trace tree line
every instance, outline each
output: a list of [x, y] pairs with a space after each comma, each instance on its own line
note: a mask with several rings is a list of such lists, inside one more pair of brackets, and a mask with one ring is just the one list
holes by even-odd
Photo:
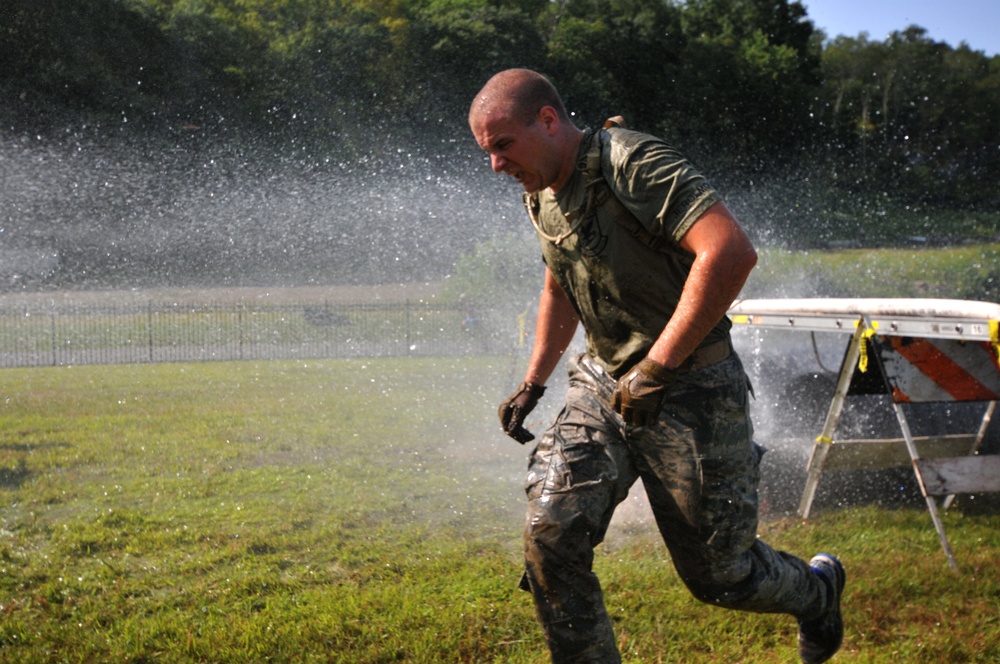
[[308, 142], [354, 155], [403, 142], [469, 150], [465, 118], [471, 97], [493, 72], [512, 66], [532, 67], [552, 77], [581, 125], [598, 123], [607, 115], [623, 114], [631, 126], [666, 136], [711, 168], [730, 167], [748, 178], [787, 169], [847, 192], [889, 194], [927, 204], [996, 210], [1000, 202], [1000, 56], [933, 41], [920, 26], [905, 27], [879, 42], [864, 35], [831, 37], [816, 29], [802, 3], [781, 0], [258, 0], [5, 0], [0, 10], [0, 114], [4, 132], [73, 132], [85, 127], [178, 136], [192, 133], [264, 137], [277, 143]]

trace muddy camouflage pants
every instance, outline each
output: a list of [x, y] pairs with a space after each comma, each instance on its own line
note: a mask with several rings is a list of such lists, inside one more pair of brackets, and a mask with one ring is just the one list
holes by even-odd
[[748, 381], [736, 354], [723, 361], [685, 375], [671, 387], [656, 426], [628, 428], [610, 406], [614, 380], [584, 355], [569, 360], [569, 383], [566, 404], [531, 455], [526, 486], [528, 505], [524, 536], [526, 572], [521, 586], [530, 591], [554, 662], [620, 662], [611, 622], [605, 608], [600, 583], [592, 570], [593, 548], [603, 540], [615, 507], [626, 498], [633, 483], [641, 478], [658, 526], [679, 575], [695, 597], [707, 603], [734, 609], [814, 617], [824, 607], [826, 589], [804, 561], [773, 549], [756, 538], [760, 448], [752, 442], [752, 427], [748, 413]]

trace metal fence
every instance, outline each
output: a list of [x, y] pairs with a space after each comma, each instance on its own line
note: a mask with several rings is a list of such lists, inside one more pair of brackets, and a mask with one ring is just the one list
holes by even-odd
[[503, 334], [484, 322], [466, 305], [417, 302], [341, 304], [199, 303], [147, 303], [65, 304], [42, 306], [0, 304], [0, 367], [14, 367], [231, 360], [423, 356], [447, 356], [509, 352], [514, 334]]

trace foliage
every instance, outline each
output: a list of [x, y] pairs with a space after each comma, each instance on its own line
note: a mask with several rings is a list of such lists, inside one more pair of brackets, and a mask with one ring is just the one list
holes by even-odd
[[411, 58], [404, 75], [412, 101], [406, 116], [421, 124], [431, 121], [453, 130], [457, 121], [464, 121], [469, 103], [484, 82], [484, 73], [520, 66], [541, 67], [544, 62], [543, 48], [538, 30], [526, 8], [513, 3], [504, 3], [431, 0], [425, 3], [414, 2], [407, 50]]
[[697, 0], [685, 4], [683, 19], [685, 34], [690, 35], [692, 42], [685, 59], [691, 70], [683, 84], [700, 92], [689, 99], [690, 106], [683, 109], [684, 116], [695, 119], [686, 134], [718, 137], [708, 143], [710, 148], [723, 148], [738, 159], [744, 170], [756, 171], [775, 156], [792, 154], [796, 149], [811, 145], [814, 132], [822, 129], [805, 121], [810, 98], [819, 82], [818, 55], [811, 39], [812, 25], [807, 19], [804, 7], [798, 2], [771, 2], [767, 0], [741, 0], [734, 2], [719, 0]]
[[[495, 405], [507, 368], [486, 357], [455, 360], [381, 360], [206, 363], [4, 370], [0, 414], [0, 660], [27, 664], [53, 661], [296, 662], [543, 662], [548, 657], [527, 596], [518, 590], [524, 449], [502, 436], [495, 425]], [[844, 648], [836, 661], [885, 662], [996, 661], [1000, 654], [996, 561], [1000, 555], [1000, 518], [963, 497], [942, 518], [962, 572], [951, 574], [926, 511], [916, 495], [912, 507], [889, 509], [851, 502], [802, 522], [790, 518], [761, 524], [763, 539], [800, 556], [831, 548], [847, 565]], [[649, 516], [637, 510], [633, 518], [616, 524], [595, 559], [626, 662], [786, 662], [795, 659], [795, 624], [793, 618], [722, 611], [693, 600], [672, 568]]]
[[104, 114], [118, 120], [125, 120], [130, 116], [156, 113], [161, 103], [168, 103], [175, 91], [170, 71], [173, 54], [169, 38], [157, 26], [119, 2], [62, 3], [57, 0], [8, 0], [0, 9], [0, 78], [7, 93], [21, 104], [4, 104], [17, 108], [22, 104], [34, 111], [44, 112], [47, 104], [51, 103], [85, 115]]
[[837, 176], [843, 186], [867, 193], [883, 191], [887, 187], [906, 192], [916, 200], [933, 203], [956, 202], [969, 206], [994, 199], [974, 183], [998, 179], [1000, 172], [996, 158], [1000, 100], [999, 57], [989, 59], [963, 45], [956, 49], [931, 41], [923, 28], [913, 26], [901, 32], [894, 32], [884, 43], [872, 43], [863, 35], [858, 38], [838, 37], [823, 52], [826, 103], [818, 112], [838, 131], [838, 138], [854, 158]]
[[9, 101], [1, 110], [26, 128], [44, 119], [58, 127], [70, 113], [83, 113], [175, 130], [188, 126], [265, 129], [270, 135], [330, 142], [359, 151], [400, 136], [449, 138], [463, 133], [467, 102], [490, 73], [509, 66], [531, 66], [551, 75], [580, 119], [589, 124], [620, 112], [636, 127], [672, 136], [707, 164], [753, 172], [770, 170], [775, 161], [813, 151], [836, 186], [865, 193], [892, 191], [928, 203], [995, 208], [1000, 138], [1000, 58], [931, 41], [920, 26], [908, 26], [879, 43], [862, 36], [838, 36], [824, 46], [801, 2], [694, 0], [685, 3], [653, 0], [105, 0], [67, 5], [53, 1], [9, 0], [0, 11], [0, 67]]
[[544, 36], [547, 52], [542, 68], [557, 82], [569, 108], [576, 112], [583, 123], [596, 124], [611, 115], [623, 114], [632, 126], [650, 129], [661, 126], [676, 106], [676, 91], [664, 83], [677, 75], [685, 39], [681, 30], [679, 10], [670, 4], [654, 0], [610, 0], [602, 2], [564, 0], [550, 4], [538, 19], [545, 26]]
[[759, 245], [795, 249], [893, 245], [917, 235], [932, 242], [996, 241], [1000, 211], [1000, 57], [932, 41], [918, 25], [907, 27], [882, 41], [840, 35], [824, 43], [800, 1], [776, 0], [94, 0], [83, 2], [11, 0], [0, 4], [0, 158], [14, 154], [3, 194], [2, 247], [57, 255], [58, 269], [36, 269], [34, 279], [52, 287], [371, 280], [440, 279], [504, 211], [482, 202], [497, 192], [482, 183], [466, 121], [469, 101], [488, 76], [503, 68], [527, 65], [552, 77], [580, 126], [622, 113], [630, 127], [663, 135], [712, 179]]

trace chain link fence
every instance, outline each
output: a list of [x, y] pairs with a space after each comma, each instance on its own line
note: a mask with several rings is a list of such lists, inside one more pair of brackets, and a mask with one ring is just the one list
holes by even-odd
[[524, 340], [516, 320], [498, 320], [501, 316], [494, 313], [481, 314], [465, 304], [415, 302], [373, 303], [164, 303], [146, 302], [28, 305], [0, 304], [0, 367], [59, 366], [68, 365], [276, 359], [478, 355], [507, 354]]

